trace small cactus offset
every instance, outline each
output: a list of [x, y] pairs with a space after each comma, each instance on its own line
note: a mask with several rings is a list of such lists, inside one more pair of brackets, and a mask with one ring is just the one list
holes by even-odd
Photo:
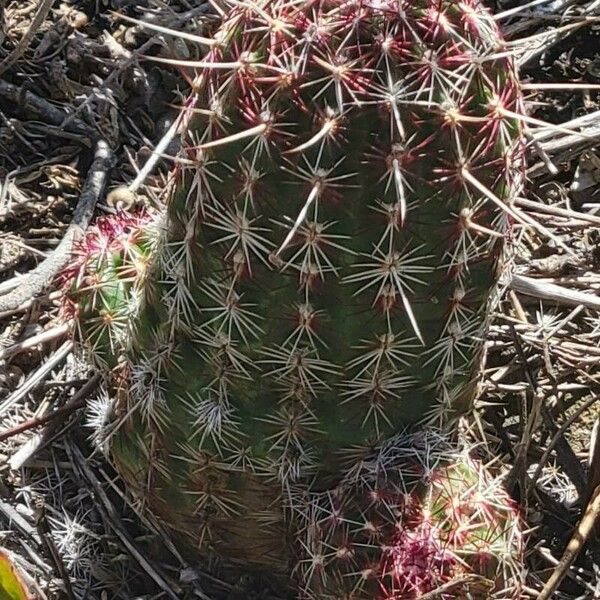
[[120, 365], [120, 381], [111, 456], [142, 502], [199, 550], [233, 565], [289, 572], [290, 545], [285, 538], [284, 509], [301, 510], [306, 494], [333, 490], [368, 450], [378, 447], [403, 427], [427, 420], [441, 423], [468, 409], [476, 391], [488, 305], [504, 263], [511, 220], [519, 215], [511, 205], [522, 184], [524, 142], [519, 118], [521, 99], [516, 69], [494, 21], [478, 1], [422, 0], [262, 0], [243, 2], [223, 0], [223, 21], [204, 60], [186, 65], [198, 72], [181, 119], [183, 150], [176, 163], [155, 248], [142, 280], [125, 289], [111, 264], [87, 274], [87, 281], [110, 282], [108, 305], [122, 302], [122, 293], [135, 292], [135, 318], [126, 326], [126, 343], [106, 344], [113, 322], [81, 309], [82, 333], [101, 341], [108, 365]]
[[73, 259], [60, 275], [57, 283], [67, 290], [62, 308], [63, 315], [67, 318], [73, 318], [78, 328], [78, 339], [84, 342], [85, 348], [95, 362], [103, 367], [111, 369], [117, 366], [118, 359], [124, 355], [129, 343], [130, 323], [135, 317], [140, 306], [142, 288], [144, 277], [156, 238], [156, 218], [143, 210], [133, 214], [123, 212], [99, 218], [75, 247]]
[[520, 564], [523, 546], [521, 521], [514, 504], [496, 479], [464, 449], [460, 449], [432, 430], [393, 438], [350, 472], [339, 486], [330, 491], [312, 495], [299, 521], [303, 526], [298, 534], [300, 554], [296, 575], [304, 598], [328, 600], [354, 599], [401, 600], [417, 599], [434, 590], [440, 592], [435, 597], [443, 599], [468, 598], [480, 600], [518, 598], [522, 576]]

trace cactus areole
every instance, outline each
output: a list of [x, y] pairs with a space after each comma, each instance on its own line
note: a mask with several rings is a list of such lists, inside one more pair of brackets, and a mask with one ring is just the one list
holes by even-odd
[[309, 485], [316, 492], [334, 487], [360, 456], [406, 426], [426, 420], [440, 422], [469, 407], [475, 391], [489, 299], [493, 297], [516, 210], [511, 205], [522, 183], [523, 143], [519, 114], [522, 109], [516, 68], [493, 19], [476, 0], [375, 0], [333, 1], [257, 0], [253, 2], [230, 2], [205, 59], [184, 67], [195, 83], [181, 117], [183, 150], [174, 169], [160, 236], [143, 284], [143, 293], [121, 357], [116, 357], [123, 380], [111, 444], [115, 461], [147, 506], [201, 549], [230, 563], [271, 568], [286, 561], [285, 542], [279, 529], [282, 504], [292, 508], [303, 500], [296, 490]]

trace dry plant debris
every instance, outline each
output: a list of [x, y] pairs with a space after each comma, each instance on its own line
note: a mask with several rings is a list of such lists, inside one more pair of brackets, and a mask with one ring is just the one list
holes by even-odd
[[[266, 597], [243, 580], [233, 587], [214, 579], [181, 557], [157, 524], [141, 520], [89, 433], [104, 419], [107, 401], [88, 367], [75, 360], [67, 329], [57, 319], [56, 293], [46, 285], [76, 231], [87, 226], [95, 203], [95, 215], [114, 212], [116, 203], [155, 205], [172, 155], [178, 151], [172, 128], [184, 83], [172, 68], [144, 59], [148, 56], [196, 58], [197, 45], [176, 40], [165, 31], [171, 27], [202, 36], [206, 22], [217, 17], [213, 4], [197, 0], [10, 0], [0, 3], [0, 425], [0, 543], [38, 583], [40, 598], [205, 598]], [[526, 198], [519, 200], [519, 208], [542, 223], [543, 229], [520, 228], [518, 262], [489, 336], [485, 386], [475, 415], [464, 423], [465, 433], [480, 443], [480, 454], [506, 473], [506, 484], [530, 525], [527, 593], [534, 599], [560, 563], [568, 541], [600, 483], [599, 417], [600, 359], [600, 4], [599, 0], [536, 0], [525, 2], [496, 1], [492, 7], [520, 61], [529, 109], [530, 166]], [[600, 597], [600, 545], [593, 534], [567, 570], [552, 598], [570, 600]], [[135, 193], [107, 196], [103, 192], [122, 186]], [[153, 24], [152, 29], [121, 18], [117, 14]], [[91, 178], [92, 164], [103, 181]]]

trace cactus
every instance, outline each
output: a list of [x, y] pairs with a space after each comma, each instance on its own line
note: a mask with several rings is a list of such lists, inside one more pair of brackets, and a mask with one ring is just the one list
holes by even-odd
[[[427, 420], [443, 423], [470, 407], [476, 388], [488, 305], [504, 262], [512, 218], [519, 217], [511, 205], [522, 184], [523, 142], [519, 116], [521, 100], [516, 69], [493, 20], [477, 1], [423, 0], [259, 0], [250, 3], [226, 0], [222, 23], [213, 40], [197, 39], [211, 48], [204, 60], [181, 67], [198, 70], [181, 117], [183, 154], [177, 158], [154, 251], [140, 283], [125, 283], [111, 264], [107, 275], [88, 260], [103, 292], [103, 303], [118, 308], [131, 290], [136, 300], [125, 332], [118, 330], [119, 345], [110, 344], [115, 319], [99, 320], [80, 309], [79, 320], [101, 324], [103, 331], [84, 324], [82, 332], [100, 339], [107, 364], [120, 367], [115, 424], [110, 434], [112, 458], [142, 503], [202, 552], [229, 564], [287, 573], [289, 555], [282, 509], [301, 510], [308, 487], [312, 494], [335, 488], [366, 450], [379, 446], [402, 427]], [[77, 290], [78, 296], [94, 293], [94, 284]]]
[[72, 259], [66, 268], [59, 275], [57, 285], [67, 290], [61, 308], [62, 315], [66, 320], [73, 319], [78, 328], [78, 339], [84, 341], [85, 347], [95, 362], [105, 369], [114, 369], [128, 347], [129, 324], [135, 317], [140, 306], [143, 281], [156, 239], [156, 217], [145, 211], [130, 213], [120, 211], [115, 215], [100, 217], [76, 245]]
[[313, 495], [307, 503], [299, 522], [301, 526], [298, 536], [300, 557], [296, 573], [304, 598], [347, 600], [372, 599], [383, 600], [418, 599], [437, 589], [436, 599], [469, 598], [481, 600], [519, 598], [519, 587], [522, 577], [519, 561], [522, 553], [523, 539], [520, 517], [513, 502], [500, 485], [500, 480], [470, 456], [466, 448], [458, 448], [438, 433], [426, 431], [392, 438], [348, 474], [335, 489]]

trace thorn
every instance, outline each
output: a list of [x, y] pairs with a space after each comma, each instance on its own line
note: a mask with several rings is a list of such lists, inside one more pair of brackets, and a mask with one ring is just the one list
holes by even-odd
[[461, 210], [459, 215], [460, 223], [463, 228], [472, 230], [485, 235], [502, 239], [505, 238], [503, 234], [497, 231], [495, 231], [473, 222], [471, 218], [473, 211], [466, 207]]
[[392, 161], [392, 167], [394, 171], [394, 177], [396, 189], [399, 198], [400, 204], [400, 222], [401, 226], [404, 224], [406, 215], [406, 197], [404, 187], [404, 183], [399, 163], [398, 158], [394, 157]]
[[535, 220], [515, 207], [511, 207], [499, 198], [493, 191], [488, 188], [473, 176], [465, 166], [461, 170], [461, 174], [463, 178], [506, 213], [514, 218], [516, 222], [534, 229], [562, 247], [572, 257], [577, 258], [576, 254], [561, 239], [556, 236], [540, 223]]
[[331, 135], [337, 129], [338, 119], [334, 117], [331, 117], [326, 119], [320, 131], [318, 132], [308, 140], [299, 146], [284, 152], [284, 154], [293, 154], [304, 151], [326, 137]]
[[206, 46], [213, 47], [221, 43], [217, 40], [195, 35], [180, 30], [176, 30], [165, 27], [133, 18], [114, 11], [109, 11], [114, 17], [136, 24], [148, 29], [190, 41]]
[[[140, 58], [143, 59], [158, 63], [185, 67], [203, 69], [220, 69], [229, 70], [238, 69], [249, 65], [248, 63], [240, 61], [229, 62], [197, 61], [192, 61], [180, 59], [172, 59], [146, 55], [140, 55]], [[263, 66], [252, 63], [249, 63], [254, 67]]]
[[321, 181], [316, 181], [314, 185], [292, 228], [276, 252], [274, 256], [278, 258], [282, 251], [287, 247], [306, 217], [308, 210], [318, 195], [321, 189], [323, 184]]
[[194, 147], [198, 150], [203, 150], [235, 142], [250, 137], [261, 136], [268, 128], [268, 123], [263, 123], [261, 124], [246, 130], [241, 131], [226, 137], [213, 140]]

